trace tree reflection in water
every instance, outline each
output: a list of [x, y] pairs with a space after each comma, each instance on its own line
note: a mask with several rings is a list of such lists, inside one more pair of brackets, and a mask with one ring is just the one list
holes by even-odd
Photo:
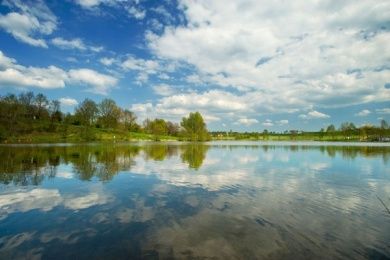
[[56, 176], [57, 172], [57, 166], [61, 164], [71, 165], [76, 176], [81, 180], [90, 180], [95, 177], [101, 181], [110, 181], [119, 171], [129, 171], [135, 164], [135, 159], [142, 151], [147, 160], [162, 161], [168, 158], [180, 156], [182, 162], [189, 165], [188, 167], [196, 170], [200, 169], [210, 147], [217, 147], [221, 149], [233, 149], [237, 148], [254, 149], [261, 148], [264, 153], [277, 149], [285, 149], [292, 152], [310, 150], [317, 150], [330, 157], [334, 157], [339, 154], [344, 158], [354, 159], [360, 156], [365, 157], [382, 157], [386, 164], [390, 157], [390, 147], [362, 146], [326, 146], [292, 145], [283, 146], [277, 145], [234, 145], [213, 143], [209, 144], [195, 143], [178, 144], [162, 143], [154, 143], [152, 144], [95, 144], [59, 146], [0, 146], [0, 157], [3, 161], [0, 164], [0, 182], [6, 184], [13, 183], [17, 185], [38, 185], [46, 178], [52, 178]]

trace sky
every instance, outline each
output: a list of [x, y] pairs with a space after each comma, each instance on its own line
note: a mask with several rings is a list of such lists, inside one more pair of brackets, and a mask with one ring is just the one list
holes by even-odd
[[0, 95], [32, 91], [60, 100], [62, 111], [71, 112], [87, 97], [98, 102], [105, 98], [113, 98], [121, 107], [135, 111], [140, 123], [146, 118], [162, 118], [176, 122], [191, 112], [198, 111], [203, 115], [210, 130], [248, 131], [318, 130], [332, 123], [337, 126], [346, 121], [354, 122], [358, 126], [365, 124], [378, 124], [381, 119], [390, 120], [390, 0], [318, 0], [314, 1], [212, 0], [66, 0], [56, 1], [0, 0]]

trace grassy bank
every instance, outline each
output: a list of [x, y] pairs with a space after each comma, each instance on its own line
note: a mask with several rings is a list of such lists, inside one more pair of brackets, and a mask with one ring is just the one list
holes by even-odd
[[321, 141], [356, 142], [371, 142], [386, 141], [390, 141], [390, 133], [386, 133], [385, 135], [380, 135], [376, 134], [370, 135], [365, 135], [353, 134], [349, 135], [338, 132], [330, 134], [326, 134], [319, 132], [305, 132], [307, 133], [293, 134], [280, 134], [276, 133], [272, 134], [267, 134], [265, 135], [260, 133], [256, 134], [250, 133], [247, 134], [243, 133], [238, 133], [231, 135], [212, 134], [212, 140], [240, 140], [263, 141]]
[[159, 141], [178, 140], [178, 137], [161, 135], [155, 135], [143, 133], [138, 133], [114, 129], [88, 128], [81, 126], [68, 125], [66, 128], [61, 129], [61, 131], [50, 132], [34, 131], [30, 133], [3, 137], [2, 143], [76, 143], [80, 142], [103, 141], [101, 142], [120, 141]]

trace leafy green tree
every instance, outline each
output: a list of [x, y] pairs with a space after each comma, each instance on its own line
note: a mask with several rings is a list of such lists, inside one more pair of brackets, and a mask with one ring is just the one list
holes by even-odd
[[36, 95], [34, 101], [36, 108], [36, 115], [35, 113], [36, 119], [41, 119], [48, 115], [47, 110], [48, 104], [49, 106], [49, 101], [46, 96], [41, 93], [40, 93]]
[[183, 133], [186, 138], [187, 139], [193, 141], [205, 141], [210, 139], [210, 136], [207, 130], [207, 128], [202, 116], [199, 112], [194, 112], [196, 113], [190, 113], [188, 117], [189, 118], [184, 117], [181, 122], [181, 126], [182, 126], [184, 130]]
[[327, 133], [331, 133], [336, 131], [336, 129], [334, 125], [332, 124], [328, 126], [326, 130]]
[[356, 127], [352, 122], [345, 122], [341, 124], [340, 129], [342, 132], [345, 138], [350, 139], [352, 135], [353, 135], [357, 128]]
[[35, 96], [33, 92], [28, 92], [24, 93], [21, 93], [19, 96], [19, 102], [24, 108], [24, 113], [27, 120], [32, 120], [34, 116], [34, 111], [35, 107], [34, 104]]
[[165, 121], [166, 120], [160, 119], [154, 119], [156, 120], [152, 121], [151, 130], [153, 135], [167, 135], [168, 131], [167, 125]]
[[86, 98], [76, 109], [75, 113], [75, 117], [78, 119], [81, 124], [85, 126], [89, 126], [93, 125], [96, 121], [97, 116], [99, 111], [97, 105], [93, 100]]
[[99, 105], [99, 118], [98, 122], [105, 128], [116, 128], [120, 119], [121, 115], [121, 109], [117, 106], [115, 101], [111, 99], [103, 99]]
[[136, 116], [133, 112], [126, 109], [127, 110], [123, 110], [121, 116], [121, 122], [122, 122], [125, 129], [132, 132], [138, 132], [140, 128], [136, 121], [137, 117]]

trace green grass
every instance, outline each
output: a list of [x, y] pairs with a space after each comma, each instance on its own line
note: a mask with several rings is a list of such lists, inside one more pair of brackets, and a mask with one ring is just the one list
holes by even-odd
[[52, 132], [35, 131], [31, 133], [5, 137], [6, 138], [1, 142], [6, 143], [71, 143], [79, 142], [100, 141], [104, 142], [121, 141], [160, 141], [176, 140], [179, 138], [172, 136], [155, 136], [150, 134], [130, 132], [122, 130], [110, 129], [91, 128], [87, 129], [81, 126], [68, 125], [67, 128], [56, 127], [60, 129], [58, 131]]

